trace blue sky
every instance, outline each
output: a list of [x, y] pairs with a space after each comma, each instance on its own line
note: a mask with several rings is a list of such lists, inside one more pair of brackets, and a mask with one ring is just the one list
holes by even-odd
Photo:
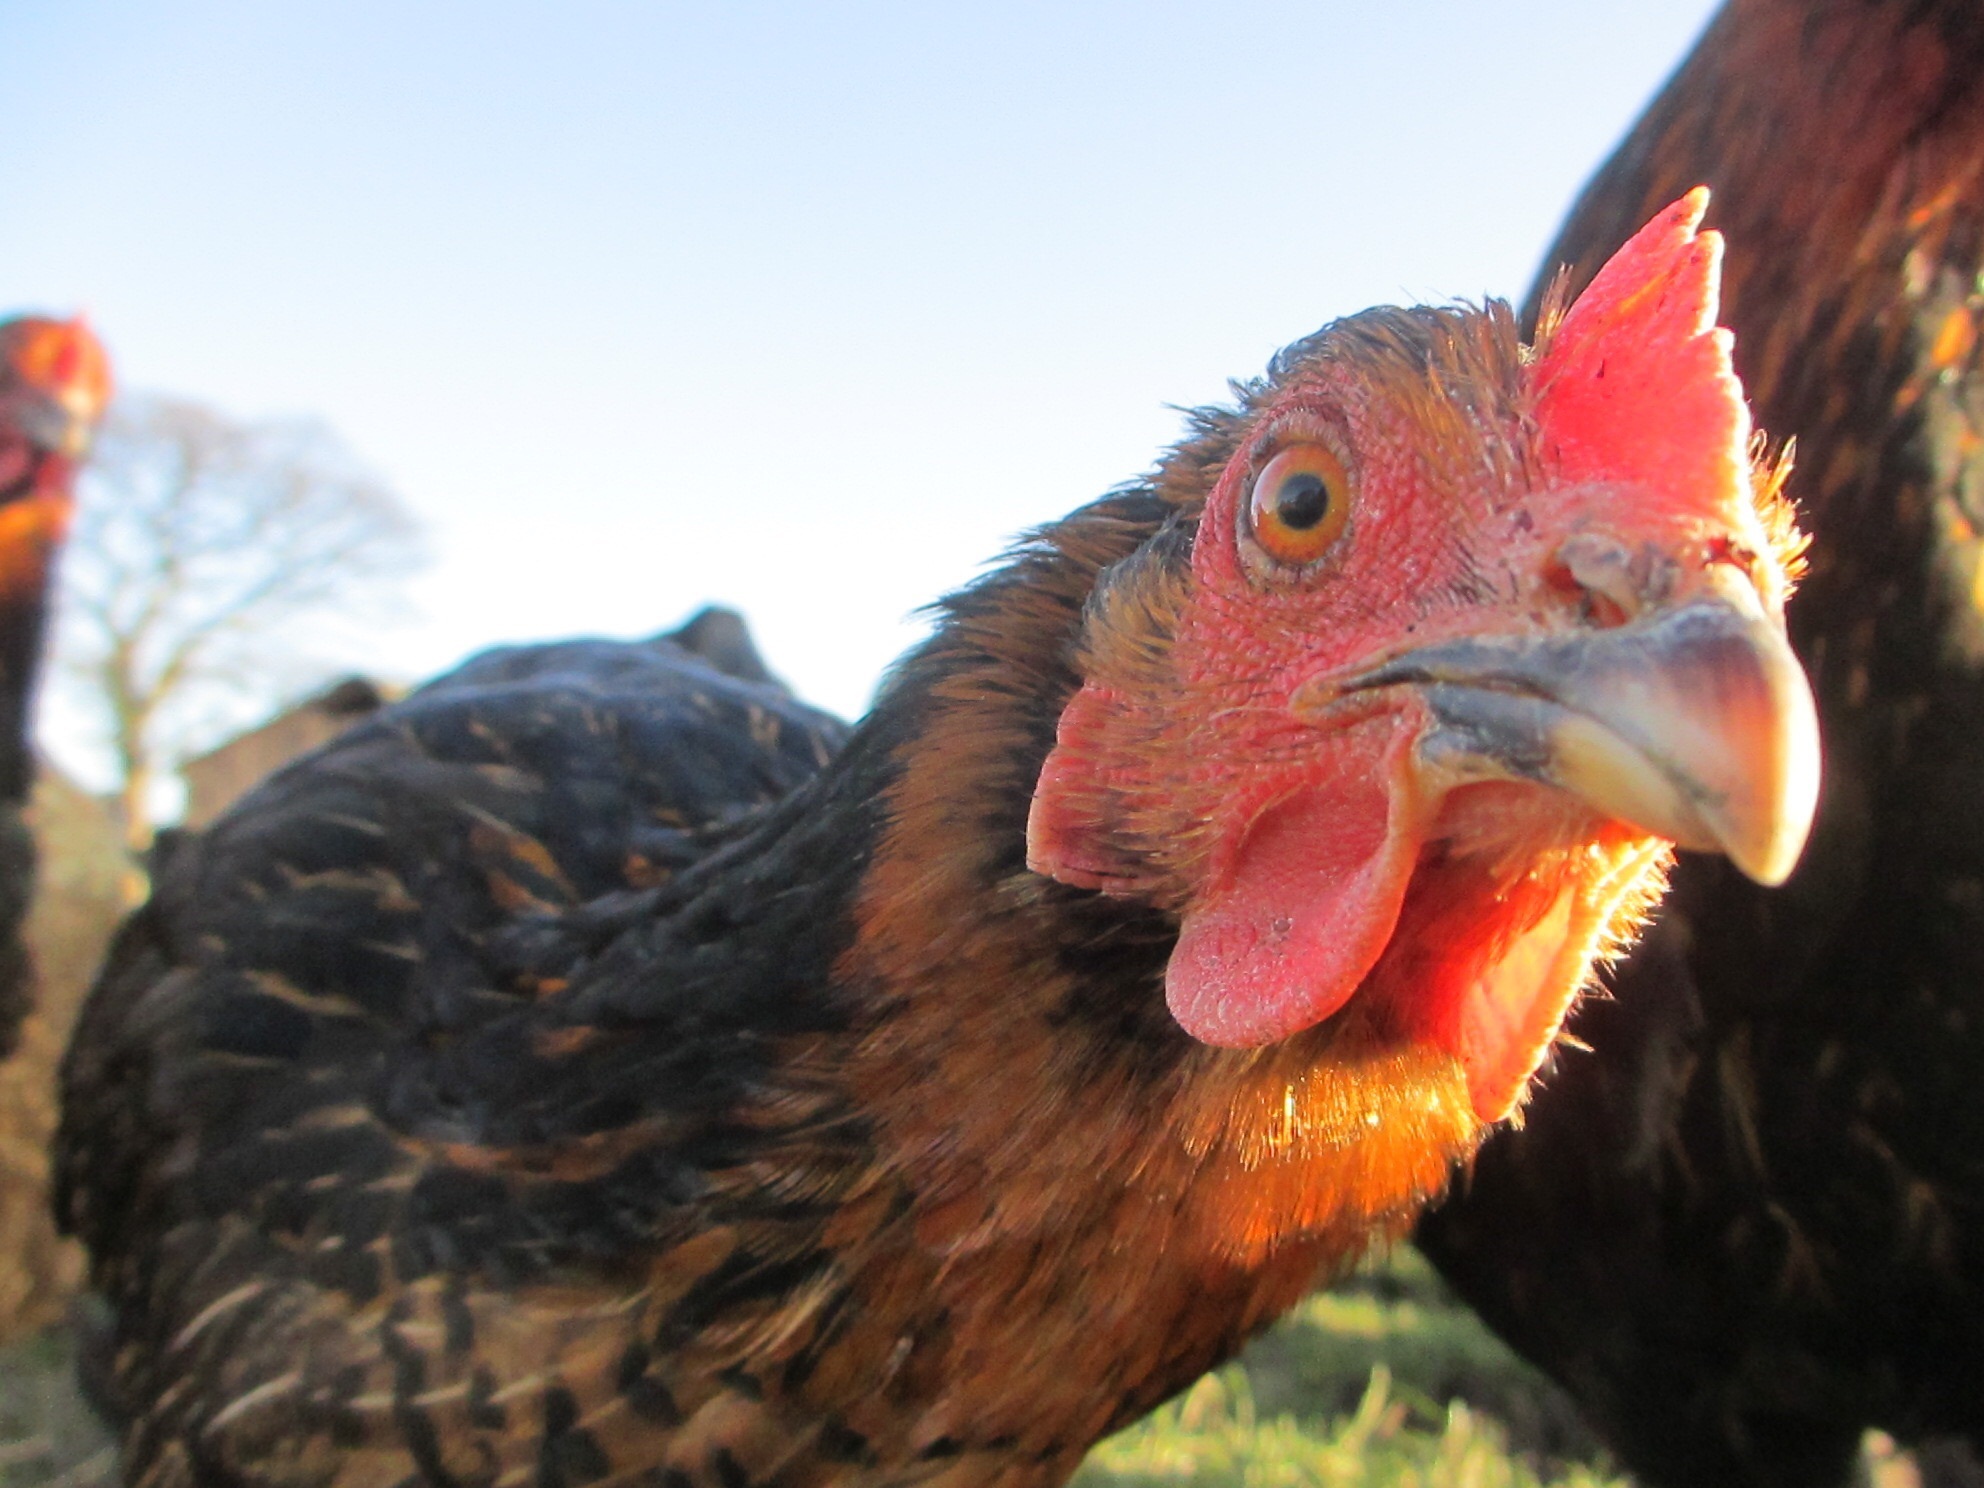
[[[1520, 293], [1566, 205], [1702, 27], [1708, 3], [1290, 3], [726, 4], [4, 0], [0, 24], [0, 309], [89, 310], [128, 384], [194, 396], [240, 414], [321, 414], [391, 481], [430, 528], [436, 561], [414, 588], [415, 615], [343, 659], [411, 680], [490, 642], [579, 633], [645, 635], [716, 599], [745, 609], [772, 664], [815, 701], [858, 712], [881, 667], [913, 637], [911, 610], [966, 578], [1016, 530], [1068, 510], [1145, 467], [1179, 427], [1170, 406], [1213, 400], [1283, 343], [1367, 303]], [[74, 718], [54, 710], [48, 732], [59, 759], [85, 762]]]

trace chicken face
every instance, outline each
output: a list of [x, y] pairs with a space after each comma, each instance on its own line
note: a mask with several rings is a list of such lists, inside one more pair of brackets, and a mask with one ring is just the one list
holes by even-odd
[[108, 359], [103, 347], [82, 319], [63, 322], [25, 316], [0, 326], [0, 416], [11, 433], [43, 452], [80, 457], [107, 402], [110, 390]]
[[0, 323], [0, 610], [41, 605], [52, 556], [67, 534], [73, 506], [73, 479], [110, 395], [109, 358], [85, 322], [23, 317]]
[[1753, 878], [1781, 882], [1801, 848], [1817, 794], [1817, 734], [1810, 694], [1782, 630], [1797, 535], [1776, 496], [1776, 473], [1752, 470], [1748, 415], [1715, 319], [1719, 240], [1696, 230], [1707, 196], [1698, 191], [1650, 224], [1526, 350], [1506, 311], [1370, 311], [1291, 348], [1231, 434], [1202, 501], [1108, 578], [1089, 607], [1083, 687], [1065, 710], [1029, 819], [1029, 862], [1063, 882], [1160, 901], [1181, 917], [1166, 993], [1179, 1024], [1205, 1043], [1246, 1048], [1274, 1042], [1331, 1019], [1355, 1000], [1387, 1040], [1457, 1060], [1477, 1117], [1494, 1121], [1515, 1108], [1595, 962], [1627, 941], [1662, 888], [1670, 843], [1726, 852]]

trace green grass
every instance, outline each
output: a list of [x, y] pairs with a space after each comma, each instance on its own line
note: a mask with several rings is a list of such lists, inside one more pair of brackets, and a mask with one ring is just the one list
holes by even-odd
[[1387, 1367], [1376, 1366], [1354, 1411], [1324, 1421], [1287, 1414], [1261, 1417], [1244, 1366], [1236, 1364], [1209, 1376], [1143, 1422], [1098, 1446], [1076, 1478], [1076, 1488], [1547, 1488], [1622, 1488], [1624, 1480], [1586, 1464], [1540, 1469], [1530, 1459], [1510, 1449], [1505, 1432], [1458, 1400], [1442, 1408], [1437, 1425], [1424, 1421], [1426, 1401], [1402, 1398]]
[[1583, 1429], [1567, 1401], [1447, 1296], [1423, 1259], [1404, 1251], [1327, 1293], [1311, 1298], [1234, 1363], [1202, 1380], [1174, 1402], [1096, 1448], [1076, 1481], [1076, 1488], [1613, 1488], [1624, 1484]]
[[117, 1480], [116, 1454], [109, 1433], [74, 1386], [72, 1354], [66, 1329], [56, 1328], [0, 1351], [0, 1488], [104, 1488]]

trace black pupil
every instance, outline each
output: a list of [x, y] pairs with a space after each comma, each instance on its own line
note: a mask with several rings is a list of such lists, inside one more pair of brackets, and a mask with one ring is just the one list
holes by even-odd
[[1305, 532], [1320, 523], [1328, 513], [1330, 501], [1329, 489], [1323, 479], [1314, 473], [1299, 472], [1283, 481], [1277, 493], [1274, 510], [1278, 519], [1286, 528]]

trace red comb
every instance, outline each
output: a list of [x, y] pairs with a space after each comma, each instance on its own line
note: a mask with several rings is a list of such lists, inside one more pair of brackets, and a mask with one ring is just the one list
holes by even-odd
[[56, 341], [50, 356], [48, 369], [53, 379], [65, 385], [75, 382], [81, 373], [85, 348], [81, 338], [72, 329], [69, 334], [61, 336]]
[[1731, 334], [1717, 327], [1722, 240], [1717, 232], [1697, 232], [1710, 195], [1699, 186], [1654, 218], [1612, 256], [1547, 336], [1534, 374], [1539, 418], [1559, 479], [1626, 481], [1657, 491], [1746, 489], [1752, 424], [1730, 357]]

